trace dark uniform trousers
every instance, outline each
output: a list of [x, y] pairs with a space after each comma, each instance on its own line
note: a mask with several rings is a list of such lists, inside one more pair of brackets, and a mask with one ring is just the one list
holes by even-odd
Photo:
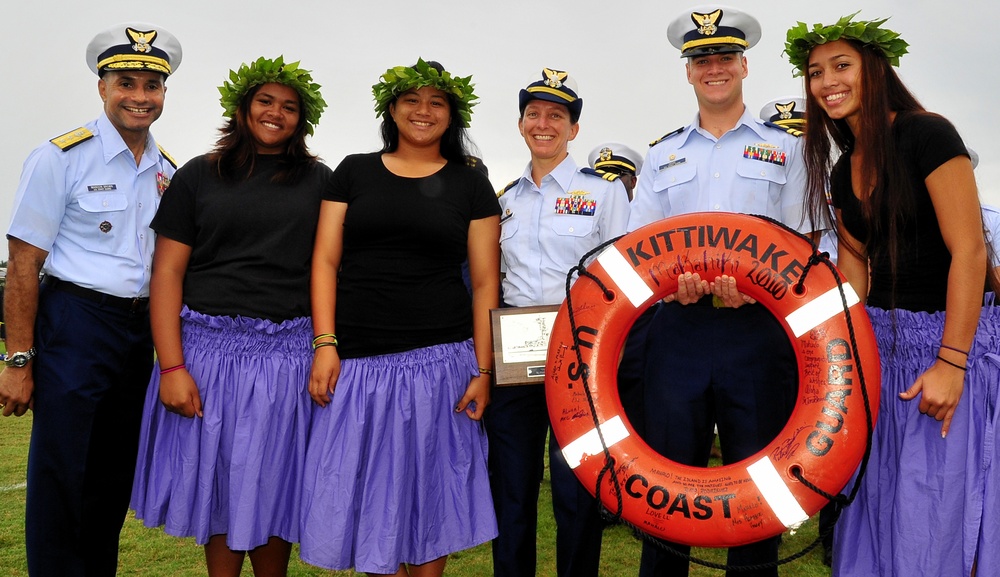
[[[536, 575], [537, 508], [539, 485], [543, 477], [545, 439], [550, 429], [543, 384], [507, 387], [494, 387], [484, 420], [489, 440], [489, 463], [491, 486], [500, 535], [492, 542], [495, 577], [528, 577]], [[580, 482], [567, 464], [553, 436], [549, 444], [549, 454], [553, 509], [557, 529], [556, 550], [558, 577], [598, 577], [603, 525], [599, 502]], [[642, 354], [645, 340], [645, 328], [652, 316], [651, 311], [635, 322], [628, 338], [619, 372], [620, 395], [634, 427], [641, 432], [641, 384], [644, 370]]]
[[69, 293], [42, 284], [35, 330], [35, 344], [39, 354], [33, 362], [34, 388], [34, 413], [27, 473], [26, 542], [29, 574], [33, 577], [100, 577], [116, 575], [119, 537], [128, 508], [136, 460], [142, 408], [152, 368], [153, 354], [147, 301], [129, 309]]
[[[495, 388], [484, 418], [489, 441], [489, 461], [491, 488], [498, 524], [499, 535], [492, 543], [495, 577], [511, 577], [532, 576], [536, 574], [537, 507], [540, 483], [543, 476], [545, 441], [550, 428], [545, 399], [544, 384]], [[600, 552], [602, 524], [598, 503], [579, 482], [567, 464], [553, 437], [549, 449], [553, 510], [557, 528], [557, 572], [559, 576], [596, 576]]]
[[[787, 422], [796, 399], [798, 379], [794, 354], [784, 329], [763, 305], [746, 305], [737, 309], [713, 307], [709, 296], [688, 306], [673, 303], [659, 305], [649, 327], [646, 354], [645, 421], [645, 441], [657, 452], [678, 463], [707, 467], [716, 423], [725, 464], [734, 463], [755, 454], [774, 439]], [[688, 560], [651, 544], [644, 543], [639, 576], [644, 577], [684, 577], [688, 575]], [[763, 564], [777, 560], [779, 537], [729, 549], [728, 565]], [[731, 577], [778, 577], [777, 568], [746, 572], [726, 572]], [[689, 553], [689, 547], [672, 545], [678, 552]]]

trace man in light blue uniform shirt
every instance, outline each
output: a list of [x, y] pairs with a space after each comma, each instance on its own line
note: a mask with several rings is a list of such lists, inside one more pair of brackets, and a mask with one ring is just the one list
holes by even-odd
[[0, 404], [4, 416], [22, 416], [30, 407], [34, 413], [27, 472], [26, 547], [29, 574], [33, 577], [115, 576], [119, 534], [127, 511], [136, 456], [142, 406], [153, 363], [148, 304], [154, 233], [148, 226], [176, 167], [148, 132], [163, 110], [166, 78], [181, 65], [181, 46], [170, 33], [152, 24], [130, 23], [115, 26], [95, 36], [86, 50], [87, 65], [96, 74], [104, 111], [96, 120], [56, 138], [32, 151], [24, 165], [8, 231], [9, 259], [5, 305], [8, 342], [7, 368], [0, 374]]
[[[624, 233], [629, 213], [628, 196], [617, 175], [600, 173], [588, 167], [579, 168], [568, 152], [568, 146], [578, 133], [582, 102], [574, 80], [566, 72], [548, 68], [519, 93], [519, 130], [532, 156], [523, 174], [498, 193], [501, 207], [502, 304], [513, 307], [560, 304], [565, 298], [567, 272], [591, 249]], [[537, 505], [546, 438], [550, 427], [542, 383], [519, 386], [495, 387], [484, 419], [489, 437], [491, 485], [500, 533], [493, 543], [494, 576], [517, 577], [536, 574]], [[553, 438], [550, 442], [550, 466], [554, 511], [557, 527], [557, 574], [561, 576], [597, 577], [602, 527], [598, 504], [571, 472]]]
[[[706, 467], [717, 424], [724, 462], [734, 463], [754, 454], [774, 439], [786, 422], [795, 400], [797, 381], [794, 354], [782, 327], [766, 308], [741, 294], [736, 279], [726, 276], [705, 279], [688, 272], [679, 281], [679, 291], [659, 304], [648, 329], [644, 391], [644, 438], [651, 447], [675, 462]], [[663, 218], [693, 212], [734, 212], [769, 216], [803, 232], [809, 228], [803, 212], [806, 175], [798, 138], [778, 125], [764, 125], [743, 103], [742, 82], [749, 72], [744, 52], [760, 39], [760, 25], [752, 16], [735, 9], [701, 5], [684, 12], [667, 27], [670, 43], [680, 50], [699, 108], [691, 125], [672, 132], [652, 144], [643, 163], [628, 226], [630, 231]], [[689, 561], [645, 542], [639, 574], [643, 577], [687, 576]], [[777, 560], [777, 538], [729, 550], [729, 565], [763, 564]], [[777, 577], [776, 568], [727, 575]], [[684, 554], [689, 548], [674, 545]]]

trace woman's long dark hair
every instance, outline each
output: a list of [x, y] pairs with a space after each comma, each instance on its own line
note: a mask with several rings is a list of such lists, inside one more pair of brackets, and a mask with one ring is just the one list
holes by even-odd
[[[897, 150], [892, 128], [892, 113], [926, 113], [924, 108], [902, 82], [886, 58], [875, 48], [850, 40], [845, 40], [861, 54], [860, 86], [855, 86], [853, 91], [860, 92], [860, 109], [859, 134], [854, 134], [844, 119], [835, 120], [826, 115], [811, 92], [807, 74], [806, 81], [807, 122], [805, 141], [805, 159], [808, 178], [807, 192], [811, 219], [815, 227], [826, 228], [829, 224], [829, 209], [827, 203], [828, 176], [838, 156], [857, 150], [861, 155], [860, 169], [864, 190], [859, 191], [863, 216], [867, 224], [869, 257], [874, 259], [871, 249], [882, 250], [872, 239], [886, 239], [885, 250], [894, 279], [897, 261], [899, 232], [906, 221], [914, 217], [915, 208], [910, 174]], [[839, 239], [839, 250], [854, 250]]]
[[[254, 172], [257, 155], [255, 142], [249, 127], [249, 111], [252, 100], [263, 85], [259, 84], [251, 88], [242, 98], [233, 117], [219, 130], [220, 136], [214, 148], [208, 155], [210, 161], [214, 164], [221, 179], [226, 182], [239, 182], [248, 179]], [[278, 169], [270, 181], [276, 184], [293, 184], [318, 162], [318, 157], [310, 153], [305, 142], [307, 127], [305, 110], [300, 95], [299, 100], [300, 113], [297, 126], [284, 151]]]
[[[440, 140], [440, 153], [447, 160], [464, 164], [469, 156], [477, 154], [458, 111], [458, 104], [453, 94], [446, 93], [449, 105], [450, 115], [450, 123]], [[389, 153], [397, 151], [399, 142], [399, 130], [388, 108], [382, 119], [380, 130], [383, 147], [380, 152]], [[428, 65], [442, 73], [445, 69], [441, 64], [435, 61], [427, 61]], [[393, 107], [399, 95], [390, 102], [389, 107]]]
[[[894, 301], [900, 231], [907, 221], [915, 217], [915, 206], [911, 175], [897, 148], [892, 128], [893, 124], [892, 114], [929, 114], [905, 86], [887, 59], [875, 47], [844, 39], [861, 54], [861, 110], [858, 134], [853, 134], [845, 120], [834, 120], [825, 114], [809, 88], [808, 73], [806, 79], [807, 124], [805, 134], [805, 158], [808, 181], [807, 190], [810, 218], [816, 230], [829, 226], [829, 208], [827, 202], [829, 175], [838, 156], [858, 150], [863, 158], [860, 167], [863, 190], [859, 191], [863, 217], [867, 225], [868, 236], [866, 247], [870, 259], [886, 258], [889, 263], [892, 281], [890, 298]], [[1000, 280], [990, 264], [986, 283], [995, 291], [1000, 290]], [[855, 250], [838, 237], [838, 250]], [[872, 239], [886, 239], [884, 248]], [[987, 253], [992, 254], [994, 250], [987, 242]]]

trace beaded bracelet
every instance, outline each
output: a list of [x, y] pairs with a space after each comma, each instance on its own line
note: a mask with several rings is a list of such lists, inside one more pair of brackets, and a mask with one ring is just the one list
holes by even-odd
[[963, 371], [967, 371], [967, 366], [962, 366], [943, 358], [939, 355], [937, 355], [937, 359], [945, 363]]
[[165, 369], [161, 369], [160, 374], [161, 376], [178, 370], [185, 369], [186, 365], [183, 363], [178, 365], [172, 366]]
[[478, 367], [478, 369], [481, 375], [482, 374], [491, 375], [493, 372], [493, 370], [488, 368]]
[[957, 352], [967, 356], [969, 355], [969, 352], [950, 346], [946, 345], [942, 343], [943, 344], [939, 344], [940, 348], [943, 348]]

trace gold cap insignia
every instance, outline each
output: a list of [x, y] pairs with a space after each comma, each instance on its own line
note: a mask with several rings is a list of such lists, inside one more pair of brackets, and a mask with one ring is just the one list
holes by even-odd
[[785, 120], [791, 119], [795, 108], [796, 103], [793, 101], [786, 104], [776, 103], [775, 106], [776, 109], [779, 114], [780, 119]]
[[718, 21], [721, 17], [723, 10], [720, 9], [708, 14], [693, 12], [691, 17], [695, 24], [698, 28], [698, 32], [703, 35], [710, 36], [714, 35], [718, 31], [717, 24]]
[[604, 162], [609, 161], [612, 159], [613, 152], [609, 147], [605, 147], [600, 150], [599, 155], [599, 159]]
[[563, 80], [567, 79], [568, 74], [567, 72], [544, 68], [543, 71], [545, 78], [544, 84], [552, 88], [561, 88], [563, 84]]
[[152, 49], [151, 45], [155, 39], [158, 32], [154, 30], [148, 31], [139, 31], [132, 28], [126, 28], [126, 33], [133, 42], [132, 48], [135, 52], [144, 53], [149, 53]]

